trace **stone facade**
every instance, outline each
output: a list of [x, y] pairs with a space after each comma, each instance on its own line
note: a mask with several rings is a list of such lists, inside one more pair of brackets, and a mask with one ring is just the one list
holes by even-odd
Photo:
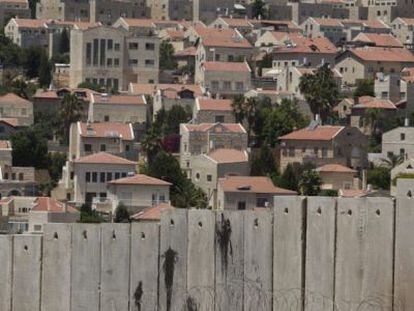
[[414, 127], [398, 127], [382, 134], [382, 155], [384, 159], [386, 159], [391, 156], [400, 156], [404, 159], [409, 159], [414, 158]]
[[30, 18], [31, 13], [30, 11], [29, 4], [27, 0], [4, 0], [0, 2], [0, 25], [4, 25], [5, 21], [9, 19], [11, 17], [26, 18]]

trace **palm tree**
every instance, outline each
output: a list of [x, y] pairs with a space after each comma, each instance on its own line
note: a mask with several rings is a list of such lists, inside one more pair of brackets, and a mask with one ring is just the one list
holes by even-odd
[[62, 101], [62, 106], [59, 112], [59, 118], [61, 126], [60, 129], [60, 134], [63, 141], [68, 142], [69, 138], [69, 133], [70, 125], [80, 120], [82, 115], [83, 109], [83, 102], [74, 94], [65, 94]]
[[145, 153], [146, 154], [148, 163], [152, 163], [153, 158], [156, 156], [159, 151], [163, 149], [162, 144], [162, 140], [160, 132], [151, 128], [148, 131], [141, 144], [142, 149]]
[[250, 97], [244, 103], [244, 109], [245, 117], [247, 120], [247, 131], [249, 144], [251, 141], [251, 135], [252, 129], [254, 125], [258, 108], [258, 102], [256, 98], [254, 97]]
[[382, 164], [387, 167], [387, 168], [392, 169], [397, 166], [404, 162], [404, 156], [402, 155], [389, 154], [386, 158], [381, 159]]

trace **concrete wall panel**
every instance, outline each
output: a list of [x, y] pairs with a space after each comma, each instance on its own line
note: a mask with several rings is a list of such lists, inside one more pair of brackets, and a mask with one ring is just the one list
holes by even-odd
[[275, 198], [274, 217], [274, 232], [273, 247], [274, 251], [273, 258], [273, 311], [286, 310], [293, 310], [298, 311], [302, 310], [303, 299], [302, 295], [303, 271], [303, 258], [304, 234], [303, 223], [305, 198], [296, 196], [280, 196]]
[[216, 311], [238, 311], [243, 309], [244, 285], [243, 287], [244, 271], [244, 217], [243, 212], [233, 211], [223, 211], [216, 214], [216, 225], [215, 280], [215, 292]]
[[13, 248], [12, 247], [13, 240], [11, 235], [0, 235], [0, 278], [1, 282], [0, 291], [0, 310], [11, 311], [11, 300], [12, 278], [12, 259], [13, 261], [12, 252]]
[[214, 289], [215, 279], [215, 213], [210, 210], [188, 210], [188, 245], [187, 268], [187, 309], [191, 310], [195, 306], [197, 311], [209, 311], [214, 309], [214, 297], [215, 293]]
[[100, 225], [90, 224], [74, 224], [72, 230], [72, 262], [71, 283], [71, 311], [99, 311], [100, 303], [100, 288], [101, 246], [100, 237], [101, 229]]
[[71, 238], [72, 228], [70, 224], [48, 224], [44, 226], [43, 241], [43, 259], [42, 280], [41, 311], [66, 311], [70, 310], [71, 274]]
[[335, 290], [335, 302], [339, 310], [390, 310], [392, 302], [393, 224], [393, 203], [391, 199], [385, 198], [344, 199], [340, 198], [338, 202], [337, 227], [336, 285]]
[[335, 229], [336, 207], [336, 199], [331, 197], [308, 197], [306, 210], [307, 214], [306, 239], [306, 254], [305, 293], [305, 311], [333, 311], [335, 261], [334, 263], [335, 247]]
[[40, 311], [40, 292], [41, 270], [42, 236], [32, 235], [14, 235], [13, 256], [13, 285], [12, 294], [13, 292], [12, 307], [13, 311]]
[[273, 244], [273, 214], [271, 210], [267, 209], [262, 209], [264, 210], [247, 212], [244, 215], [244, 268], [244, 310], [251, 310], [268, 311], [272, 310], [272, 270], [273, 252], [272, 248]]
[[164, 311], [176, 311], [181, 310], [185, 307], [187, 299], [186, 294], [187, 284], [186, 286], [187, 272], [187, 239], [188, 225], [187, 210], [183, 209], [177, 210], [167, 210], [162, 213], [161, 221], [160, 246], [159, 295], [159, 310]]
[[158, 310], [158, 291], [159, 251], [160, 232], [158, 223], [133, 223], [131, 226], [131, 259], [130, 282], [130, 311], [154, 311]]
[[130, 225], [124, 224], [108, 224], [101, 224], [101, 294], [100, 301], [101, 311], [128, 310], [129, 306], [129, 292], [130, 248]]
[[396, 216], [396, 220], [395, 224], [396, 228], [395, 237], [395, 265], [394, 292], [395, 296], [394, 301], [394, 311], [401, 311], [414, 309], [414, 244], [414, 240], [412, 232], [412, 228], [414, 228], [414, 199], [409, 197], [399, 197], [397, 201]]

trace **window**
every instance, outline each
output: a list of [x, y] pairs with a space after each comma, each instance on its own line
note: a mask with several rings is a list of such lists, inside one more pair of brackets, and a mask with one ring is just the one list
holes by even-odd
[[106, 179], [107, 181], [111, 181], [112, 179], [112, 173], [111, 172], [107, 172]]
[[101, 144], [100, 147], [100, 151], [106, 151], [106, 145], [105, 144]]
[[130, 145], [127, 144], [125, 147], [125, 151], [128, 152], [130, 151]]
[[214, 90], [218, 90], [219, 86], [219, 82], [217, 81], [212, 81], [211, 84], [211, 89]]
[[114, 65], [115, 67], [119, 67], [119, 62], [120, 64], [119, 59], [120, 58], [115, 58], [114, 61]]
[[106, 54], [106, 41], [105, 39], [101, 39], [100, 42], [100, 66], [105, 66]]
[[229, 81], [224, 81], [223, 84], [223, 89], [228, 90], [232, 89], [231, 88], [231, 82]]
[[155, 50], [155, 44], [153, 43], [146, 43], [145, 46], [146, 50]]
[[106, 173], [102, 172], [100, 174], [100, 181], [101, 183], [105, 183], [105, 174]]
[[268, 199], [266, 198], [257, 198], [256, 202], [256, 206], [259, 207], [267, 207], [268, 205]]
[[98, 39], [94, 39], [93, 42], [93, 65], [98, 65], [98, 55], [99, 45], [99, 41]]
[[12, 173], [12, 180], [16, 180], [16, 173]]
[[133, 66], [137, 66], [138, 64], [138, 60], [136, 59], [129, 59], [129, 65]]
[[401, 133], [400, 136], [400, 140], [403, 141], [405, 140], [405, 133]]
[[107, 66], [112, 66], [112, 58], [108, 58], [107, 61]]
[[240, 210], [245, 210], [246, 208], [246, 202], [244, 201], [239, 201], [237, 205], [237, 209]]
[[34, 231], [41, 231], [42, 229], [42, 225], [34, 225]]
[[115, 51], [119, 51], [120, 49], [120, 44], [119, 43], [115, 43], [114, 48]]
[[123, 172], [121, 174], [122, 179], [123, 177], [124, 179], [127, 175], [127, 173]]
[[19, 173], [18, 175], [18, 179], [21, 181], [23, 181], [24, 177], [23, 173]]
[[326, 148], [322, 148], [322, 157], [325, 158], [327, 157], [327, 149]]
[[212, 175], [208, 174], [207, 177], [207, 181], [210, 182], [212, 181]]
[[108, 50], [112, 50], [113, 48], [113, 40], [112, 39], [108, 39], [107, 42], [107, 48]]
[[319, 152], [318, 147], [314, 147], [314, 153], [317, 158], [318, 154], [318, 150]]
[[200, 178], [200, 173], [197, 172], [195, 175], [195, 179], [198, 181]]
[[293, 147], [289, 147], [289, 157], [294, 157], [295, 155], [295, 148]]
[[236, 82], [236, 90], [238, 91], [242, 91], [244, 90], [244, 86], [243, 82]]
[[26, 108], [22, 108], [21, 113], [22, 117], [23, 116], [27, 115], [27, 109]]
[[92, 51], [92, 45], [91, 43], [87, 43], [86, 46], [86, 65], [91, 65]]
[[4, 126], [0, 126], [0, 133], [3, 133], [5, 130]]
[[98, 176], [97, 172], [92, 172], [92, 182], [96, 183], [98, 178]]
[[105, 115], [104, 117], [104, 121], [107, 122], [109, 122], [110, 118], [108, 115]]
[[152, 59], [146, 59], [145, 62], [145, 67], [154, 67], [155, 63], [156, 62]]
[[215, 116], [215, 123], [224, 123], [224, 116], [222, 115], [218, 115], [220, 116]]
[[116, 180], [120, 178], [120, 174], [121, 173], [117, 172], [115, 174], [115, 180]]
[[87, 183], [91, 181], [91, 173], [90, 172], [86, 172], [85, 179]]
[[130, 42], [129, 45], [129, 49], [132, 50], [137, 50], [138, 48], [138, 43], [136, 42]]
[[400, 156], [404, 157], [405, 155], [405, 150], [406, 149], [402, 148], [400, 150]]
[[91, 152], [92, 151], [92, 147], [91, 144], [84, 144], [84, 151], [87, 152]]

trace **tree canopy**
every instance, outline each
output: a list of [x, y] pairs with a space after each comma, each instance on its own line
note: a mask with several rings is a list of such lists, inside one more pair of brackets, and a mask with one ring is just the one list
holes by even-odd
[[166, 41], [162, 41], [160, 45], [160, 52], [159, 50], [160, 58], [160, 63], [159, 65], [161, 70], [172, 70], [177, 68], [177, 62], [174, 57], [174, 53], [175, 53], [173, 45], [170, 42]]

